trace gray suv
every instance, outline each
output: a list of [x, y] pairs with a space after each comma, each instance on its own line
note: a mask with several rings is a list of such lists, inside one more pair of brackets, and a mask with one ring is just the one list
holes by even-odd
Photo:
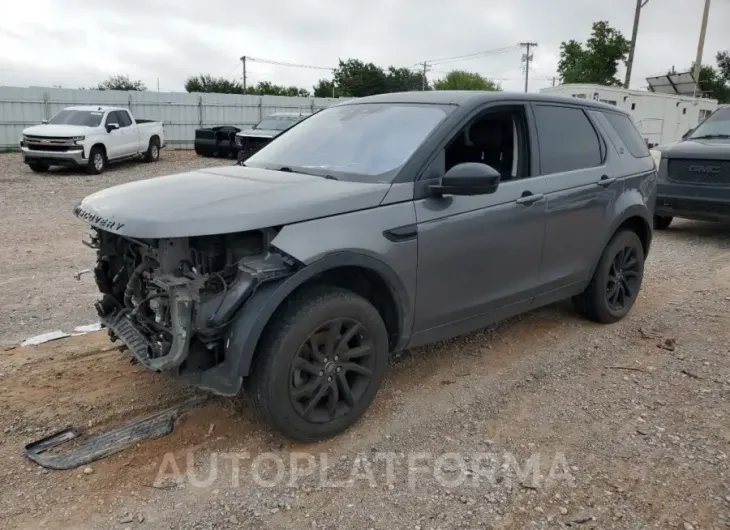
[[348, 101], [319, 112], [293, 126], [239, 166], [212, 168], [125, 184], [90, 195], [75, 208], [75, 215], [93, 226], [89, 245], [98, 250], [95, 280], [103, 296], [95, 306], [113, 341], [120, 338], [140, 365], [222, 395], [235, 395], [245, 388], [258, 413], [269, 424], [294, 440], [316, 440], [335, 435], [354, 423], [371, 404], [385, 374], [389, 353], [449, 338], [571, 296], [579, 312], [594, 321], [611, 323], [625, 316], [636, 300], [651, 239], [656, 177], [654, 161], [628, 114], [599, 103], [534, 95], [472, 92], [418, 92], [381, 95]]

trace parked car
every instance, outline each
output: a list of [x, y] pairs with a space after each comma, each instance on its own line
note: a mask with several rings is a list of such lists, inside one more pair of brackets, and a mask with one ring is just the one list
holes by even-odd
[[105, 170], [109, 163], [139, 157], [151, 162], [159, 160], [160, 150], [165, 144], [163, 123], [156, 121], [135, 119], [127, 109], [103, 106], [79, 106], [65, 108], [43, 124], [25, 129], [22, 133], [20, 144], [24, 162], [35, 172], [45, 172], [52, 166], [71, 166], [82, 167], [92, 174], [100, 174]]
[[232, 126], [216, 126], [218, 127], [202, 128], [196, 129], [195, 133], [194, 148], [197, 155], [207, 157], [220, 157], [224, 158], [235, 157], [238, 151], [238, 148], [235, 143], [235, 135], [242, 129]]
[[658, 192], [654, 228], [660, 230], [668, 228], [674, 217], [710, 221], [730, 221], [730, 106], [722, 106], [694, 129], [688, 132], [681, 141], [658, 147], [652, 150], [658, 169]]
[[254, 127], [250, 129], [235, 133], [235, 143], [237, 151], [237, 159], [239, 164], [255, 153], [274, 138], [311, 114], [309, 113], [280, 112], [269, 115]]
[[459, 335], [546, 304], [572, 297], [579, 312], [597, 322], [612, 323], [627, 315], [638, 295], [652, 236], [652, 219], [656, 190], [656, 170], [649, 151], [627, 112], [599, 103], [531, 94], [432, 91], [378, 95], [344, 102], [311, 116], [246, 160], [245, 166], [226, 166], [125, 184], [85, 197], [74, 214], [92, 226], [91, 245], [97, 249], [96, 282], [103, 296], [95, 306], [112, 339], [124, 341], [137, 363], [222, 395], [237, 395], [243, 386], [261, 418], [290, 438], [315, 441], [337, 434], [356, 422], [373, 400], [385, 374], [389, 353]]

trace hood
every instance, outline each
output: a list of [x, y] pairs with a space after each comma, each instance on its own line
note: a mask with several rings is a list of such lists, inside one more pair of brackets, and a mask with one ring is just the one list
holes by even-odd
[[391, 185], [387, 183], [364, 183], [337, 181], [315, 176], [238, 166], [225, 166], [128, 183], [103, 190], [88, 196], [74, 210], [75, 215], [93, 226], [125, 236], [144, 239], [184, 237], [238, 232], [282, 225], [374, 207], [381, 202]]
[[694, 159], [719, 160], [730, 160], [730, 139], [715, 139], [693, 140], [689, 139], [655, 147], [654, 149], [661, 151], [663, 157], [671, 158]]
[[251, 137], [262, 138], [273, 138], [284, 132], [280, 130], [256, 129], [249, 129], [237, 133], [237, 136]]
[[24, 129], [21, 134], [51, 137], [66, 137], [83, 136], [89, 133], [94, 129], [90, 127], [69, 125], [42, 124]]

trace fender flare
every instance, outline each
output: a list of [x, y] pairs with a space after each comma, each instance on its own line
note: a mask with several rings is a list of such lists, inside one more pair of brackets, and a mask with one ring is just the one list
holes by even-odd
[[622, 211], [622, 213], [614, 219], [600, 248], [598, 254], [594, 260], [594, 264], [589, 278], [592, 278], [599, 264], [601, 256], [609, 242], [621, 225], [630, 218], [637, 217], [642, 219], [647, 226], [649, 235], [646, 246], [645, 259], [648, 254], [653, 235], [652, 225], [652, 219], [646, 207], [642, 204], [632, 204]]
[[404, 286], [395, 272], [386, 264], [377, 258], [357, 252], [346, 251], [329, 254], [298, 271], [290, 277], [277, 282], [265, 283], [259, 287], [250, 299], [246, 301], [232, 323], [226, 337], [225, 348], [226, 362], [229, 366], [232, 374], [243, 377], [247, 376], [255, 353], [256, 347], [265, 327], [274, 313], [289, 295], [296, 289], [315, 276], [328, 270], [344, 266], [356, 266], [371, 270], [379, 275], [386, 282], [395, 303], [400, 328], [396, 350], [403, 349], [409, 340], [413, 322], [412, 302]]

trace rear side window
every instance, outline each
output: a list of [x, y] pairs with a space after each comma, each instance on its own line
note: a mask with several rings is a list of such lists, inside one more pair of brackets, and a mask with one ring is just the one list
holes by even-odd
[[120, 127], [127, 127], [131, 125], [131, 118], [129, 117], [129, 113], [126, 111], [117, 111], [117, 115], [119, 119], [119, 123]]
[[650, 156], [648, 148], [640, 133], [633, 122], [628, 116], [611, 112], [603, 112], [604, 115], [612, 127], [619, 136], [631, 155], [637, 158], [641, 158]]
[[577, 108], [546, 105], [535, 105], [534, 110], [538, 135], [541, 166], [541, 174], [550, 174], [595, 167], [601, 165], [603, 157], [602, 144], [595, 129], [583, 110]]

